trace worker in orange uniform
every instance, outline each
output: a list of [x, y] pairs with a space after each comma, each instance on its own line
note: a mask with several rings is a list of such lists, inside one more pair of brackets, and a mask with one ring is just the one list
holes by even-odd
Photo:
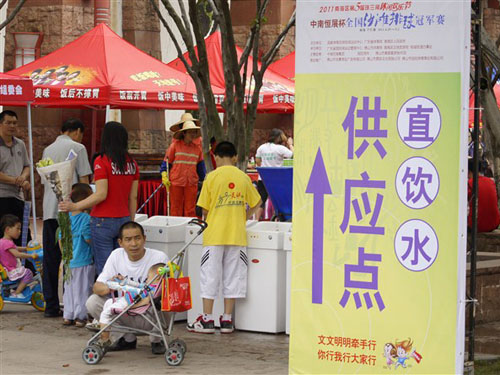
[[[196, 123], [200, 121], [193, 118], [190, 113], [184, 113], [179, 122], [177, 122], [170, 127], [170, 131], [174, 133], [172, 142], [167, 151], [163, 162], [160, 169], [163, 183], [170, 192], [170, 214], [174, 216], [196, 217], [195, 209], [198, 187], [198, 183], [204, 180], [206, 172], [201, 145], [199, 139], [201, 136], [200, 128]], [[167, 162], [169, 166], [169, 176], [167, 173]]]

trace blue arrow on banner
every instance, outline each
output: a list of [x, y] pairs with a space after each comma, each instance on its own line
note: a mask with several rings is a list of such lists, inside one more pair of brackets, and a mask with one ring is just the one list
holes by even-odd
[[318, 304], [322, 304], [323, 290], [323, 247], [324, 225], [324, 195], [327, 194], [331, 195], [332, 193], [320, 148], [318, 149], [314, 163], [306, 190], [306, 193], [313, 194], [313, 230], [312, 253], [312, 303]]

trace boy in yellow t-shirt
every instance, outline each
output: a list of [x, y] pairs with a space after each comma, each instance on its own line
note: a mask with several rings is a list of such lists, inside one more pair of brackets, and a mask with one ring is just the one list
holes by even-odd
[[221, 279], [222, 279], [224, 302], [224, 314], [220, 318], [221, 333], [230, 333], [234, 331], [232, 320], [232, 313], [234, 306], [235, 298], [245, 298], [246, 292], [248, 259], [246, 253], [247, 238], [246, 233], [246, 220], [253, 215], [261, 203], [259, 194], [251, 182], [249, 177], [235, 166], [237, 158], [236, 148], [232, 143], [224, 141], [219, 143], [214, 151], [217, 168], [207, 175], [197, 203], [203, 210], [208, 226], [204, 233], [200, 275], [201, 296], [203, 300], [203, 314], [198, 317], [195, 322], [188, 324], [187, 329], [192, 332], [205, 333], [215, 333], [213, 315], [212, 315], [214, 300], [217, 296]]

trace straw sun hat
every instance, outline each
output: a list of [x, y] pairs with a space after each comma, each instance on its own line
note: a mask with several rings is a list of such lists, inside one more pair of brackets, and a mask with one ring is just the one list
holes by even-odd
[[182, 132], [189, 130], [197, 130], [197, 134], [195, 138], [201, 137], [200, 127], [196, 124], [200, 122], [192, 117], [191, 113], [185, 113], [181, 116], [181, 120], [177, 122], [170, 126], [169, 130], [174, 133], [173, 137], [177, 139], [182, 138]]

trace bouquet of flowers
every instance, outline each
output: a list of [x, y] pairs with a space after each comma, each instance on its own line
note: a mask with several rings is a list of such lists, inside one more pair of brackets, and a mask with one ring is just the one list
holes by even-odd
[[[76, 159], [71, 151], [67, 160], [62, 162], [55, 163], [49, 158], [40, 160], [36, 165], [38, 174], [41, 176], [42, 183], [50, 185], [57, 198], [59, 203], [70, 198]], [[61, 250], [64, 270], [64, 281], [69, 280], [71, 275], [69, 264], [73, 257], [73, 252], [71, 226], [70, 220], [68, 212], [59, 212], [58, 217], [59, 229], [61, 236], [61, 242], [62, 246]], [[56, 238], [60, 237], [57, 234]]]

